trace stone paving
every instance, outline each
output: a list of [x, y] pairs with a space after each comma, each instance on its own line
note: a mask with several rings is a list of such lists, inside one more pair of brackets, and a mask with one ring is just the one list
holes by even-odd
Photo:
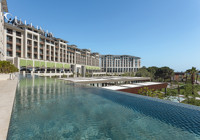
[[6, 140], [8, 130], [11, 116], [13, 104], [15, 96], [16, 89], [18, 81], [17, 77], [15, 80], [1, 80], [0, 83], [0, 140]]

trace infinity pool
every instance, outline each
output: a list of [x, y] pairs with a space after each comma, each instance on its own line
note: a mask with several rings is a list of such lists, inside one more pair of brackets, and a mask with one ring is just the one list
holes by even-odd
[[154, 99], [137, 95], [129, 94], [91, 87], [63, 82], [59, 80], [47, 78], [28, 78], [24, 79], [21, 79], [17, 89], [7, 140], [62, 140], [66, 139], [73, 140], [135, 140], [180, 140], [200, 140], [200, 108], [198, 107], [164, 101], [158, 99]]

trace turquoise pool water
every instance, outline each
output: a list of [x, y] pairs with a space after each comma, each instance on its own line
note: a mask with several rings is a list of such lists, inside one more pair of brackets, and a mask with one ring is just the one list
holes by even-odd
[[24, 79], [21, 79], [16, 92], [16, 96], [11, 119], [7, 140], [62, 140], [66, 139], [73, 140], [134, 140], [173, 140], [195, 140], [200, 139], [200, 111], [199, 107], [184, 105], [145, 97], [137, 95], [128, 94], [120, 92], [116, 92], [92, 87], [67, 83], [59, 80], [46, 78], [28, 78]]

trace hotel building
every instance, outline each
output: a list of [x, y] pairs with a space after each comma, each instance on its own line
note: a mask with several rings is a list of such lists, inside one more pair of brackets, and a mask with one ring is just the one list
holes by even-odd
[[133, 56], [125, 55], [102, 55], [100, 56], [101, 62], [101, 67], [103, 72], [110, 73], [120, 73], [133, 72], [137, 72], [137, 71], [140, 67], [140, 59], [142, 58]]
[[5, 56], [4, 51], [4, 12], [8, 12], [7, 4], [6, 0], [0, 0], [0, 60], [3, 60]]
[[[7, 12], [6, 0], [4, 0], [1, 2], [3, 5], [3, 11], [0, 18], [5, 20], [1, 22], [1, 32], [3, 39], [0, 40], [1, 42], [0, 46], [2, 57], [6, 60], [11, 62], [21, 70], [26, 70], [28, 69], [32, 71], [50, 72], [54, 72], [61, 71], [67, 72], [79, 73], [84, 75], [87, 70], [88, 72], [95, 71], [100, 71], [99, 62], [99, 53], [93, 53], [87, 49], [80, 49], [75, 45], [68, 45], [68, 41], [58, 38], [53, 37], [53, 34], [43, 30], [41, 27], [35, 27], [31, 24], [26, 24], [26, 20], [24, 23], [16, 17], [12, 19], [7, 17], [9, 13], [4, 14], [5, 18], [3, 18], [3, 12]], [[3, 29], [3, 33], [2, 32]]]

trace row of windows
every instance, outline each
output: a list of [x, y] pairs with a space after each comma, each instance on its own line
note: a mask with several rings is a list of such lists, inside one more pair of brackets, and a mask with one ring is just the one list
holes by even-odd
[[[10, 36], [7, 36], [7, 40], [8, 42], [12, 42], [13, 40], [14, 39]], [[21, 44], [21, 39], [20, 38], [16, 38], [16, 43]]]
[[[7, 29], [7, 33], [9, 34], [13, 34], [13, 30], [8, 28]], [[21, 36], [21, 32], [16, 31], [16, 36], [22, 37]]]
[[106, 68], [108, 69], [104, 68], [103, 71], [108, 72], [136, 72], [138, 68]]

